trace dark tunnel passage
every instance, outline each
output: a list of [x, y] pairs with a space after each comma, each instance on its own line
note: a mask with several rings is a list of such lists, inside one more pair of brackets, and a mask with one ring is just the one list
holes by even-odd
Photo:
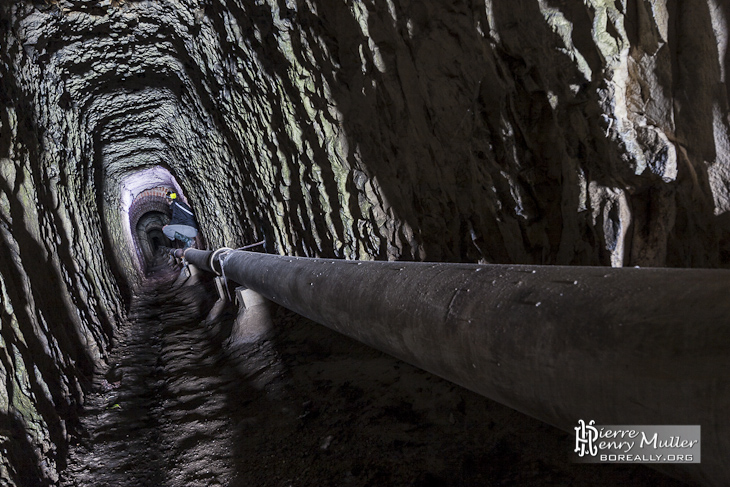
[[162, 247], [170, 247], [170, 240], [166, 237], [162, 231], [162, 227], [169, 222], [169, 215], [164, 213], [152, 211], [144, 214], [140, 217], [136, 226], [136, 238], [139, 247], [143, 255], [147, 267], [154, 260], [154, 256], [158, 254]]
[[151, 238], [152, 242], [151, 243], [151, 250], [154, 254], [164, 246], [166, 246], [166, 242], [163, 241], [162, 236], [169, 244], [169, 241], [164, 235], [161, 231], [156, 231], [154, 235]]
[[[167, 250], [187, 245], [164, 234], [171, 217], [168, 190], [191, 208], [200, 229], [192, 244], [199, 249], [237, 248], [263, 241], [257, 252], [292, 257], [322, 257], [347, 261], [398, 261], [631, 268], [730, 268], [730, 113], [727, 99], [729, 7], [723, 2], [562, 2], [538, 0], [342, 0], [18, 0], [0, 6], [0, 484], [83, 486], [269, 486], [682, 485], [679, 480], [642, 465], [586, 465], [571, 462], [575, 437], [384, 354], [274, 304], [264, 313], [271, 318], [253, 337], [236, 337], [243, 290], [171, 259]], [[730, 350], [720, 341], [695, 353], [712, 366], [701, 380], [730, 386]], [[519, 303], [575, 321], [575, 303], [544, 303], [525, 293]], [[635, 344], [632, 358], [672, 353]], [[667, 371], [656, 389], [681, 389]], [[630, 291], [613, 287], [597, 300], [607, 301]], [[585, 407], [620, 397], [585, 397]], [[648, 302], [657, 317], [667, 312], [661, 303]], [[730, 322], [720, 319], [714, 331], [725, 334]], [[525, 337], [513, 336], [504, 331], [518, 351]], [[701, 433], [719, 444], [716, 430]], [[459, 305], [458, 288], [448, 298]], [[561, 340], [547, 337], [544, 348]]]

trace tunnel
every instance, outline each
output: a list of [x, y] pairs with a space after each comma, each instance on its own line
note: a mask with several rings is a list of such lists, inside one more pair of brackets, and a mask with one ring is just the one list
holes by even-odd
[[[727, 41], [730, 6], [726, 1], [381, 0], [22, 0], [0, 3], [0, 484], [14, 486], [256, 486], [728, 485], [726, 461], [730, 380], [730, 317], [723, 313], [730, 286], [730, 126]], [[547, 397], [579, 397], [571, 424], [593, 419], [600, 425], [672, 424], [701, 426], [703, 453], [700, 465], [657, 464], [650, 461], [587, 463], [575, 460], [576, 433], [549, 418], [561, 414]], [[492, 349], [449, 359], [496, 385], [487, 392], [422, 363], [443, 355], [446, 343], [471, 348], [469, 321], [451, 313], [470, 305], [499, 320], [485, 324], [507, 344], [491, 362]], [[168, 191], [191, 208], [199, 227], [193, 250], [244, 249], [247, 257], [224, 257], [257, 272], [253, 276], [180, 258], [187, 244], [164, 235], [172, 217]], [[395, 356], [373, 342], [376, 309], [392, 304], [394, 330], [439, 316], [452, 327], [415, 338], [403, 331], [396, 345], [428, 344], [418, 357]], [[658, 416], [618, 379], [640, 381], [643, 397], [674, 397], [707, 405], [702, 425], [690, 413]], [[559, 385], [543, 390], [536, 376], [515, 382], [509, 372], [536, 371], [539, 357], [572, 365]], [[439, 265], [489, 276], [474, 299], [462, 284], [445, 288]], [[596, 370], [605, 356], [602, 340], [623, 346], [621, 371]], [[289, 285], [297, 259], [325, 259], [308, 280]], [[338, 277], [334, 269], [364, 269], [372, 263], [385, 271], [373, 280]], [[307, 316], [309, 305], [335, 310], [340, 299], [351, 313], [329, 327], [324, 311]], [[625, 419], [582, 416], [600, 405], [628, 405]], [[262, 326], [244, 337], [247, 304], [262, 311]], [[645, 366], [679, 351], [685, 359], [649, 375]], [[536, 341], [547, 317], [571, 332]], [[421, 315], [408, 306], [420, 300], [440, 311]], [[592, 312], [623, 302], [631, 304], [590, 319]], [[434, 267], [415, 282], [396, 277]], [[643, 335], [635, 332], [647, 319], [656, 326]], [[572, 347], [593, 346], [579, 361]], [[518, 404], [509, 399], [520, 390], [529, 401]], [[282, 292], [307, 298], [302, 308]], [[596, 369], [595, 382], [580, 382]]]

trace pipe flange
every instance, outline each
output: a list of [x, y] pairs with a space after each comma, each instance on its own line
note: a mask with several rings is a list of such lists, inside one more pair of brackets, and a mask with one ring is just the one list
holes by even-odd
[[208, 263], [209, 267], [219, 276], [222, 276], [222, 267], [219, 271], [213, 264], [216, 259], [222, 254], [234, 250], [234, 249], [226, 247], [221, 247], [213, 252]]

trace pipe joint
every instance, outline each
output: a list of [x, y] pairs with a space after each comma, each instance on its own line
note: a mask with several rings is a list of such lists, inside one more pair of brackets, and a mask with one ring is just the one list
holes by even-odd
[[[223, 267], [219, 259], [223, 256], [234, 250], [227, 247], [222, 247], [212, 252], [209, 261], [209, 267], [219, 276], [223, 276]], [[216, 268], [216, 263], [218, 264]]]

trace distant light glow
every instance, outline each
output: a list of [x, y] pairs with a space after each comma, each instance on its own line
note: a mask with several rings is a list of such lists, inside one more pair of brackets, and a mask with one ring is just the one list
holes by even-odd
[[[127, 175], [120, 183], [120, 202], [121, 222], [123, 227], [123, 231], [131, 252], [134, 256], [138, 254], [135, 244], [133, 233], [129, 219], [129, 212], [135, 199], [142, 193], [147, 190], [162, 187], [174, 188], [183, 199], [186, 200], [180, 186], [172, 174], [166, 169], [160, 166], [156, 166], [149, 168], [140, 170]], [[132, 259], [141, 272], [142, 263], [137, 259]]]

